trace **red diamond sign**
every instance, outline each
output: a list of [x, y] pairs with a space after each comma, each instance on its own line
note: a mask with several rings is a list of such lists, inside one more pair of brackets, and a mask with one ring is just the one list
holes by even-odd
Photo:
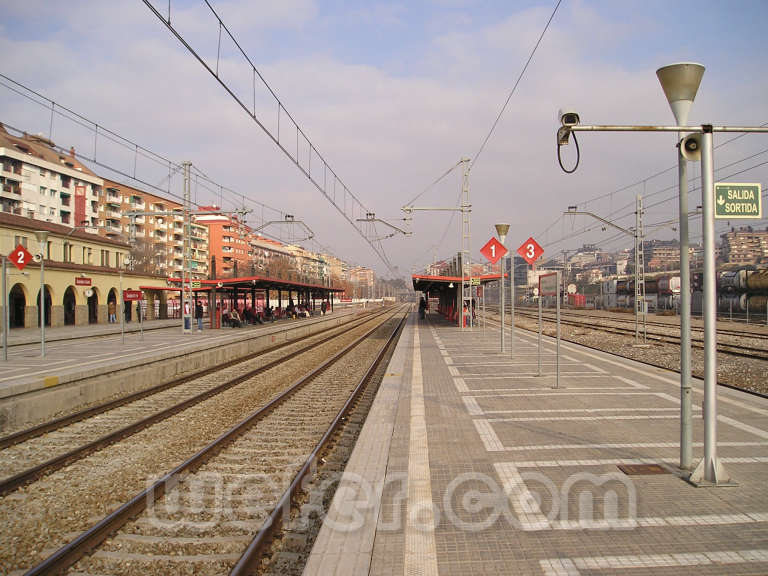
[[480, 250], [481, 254], [492, 264], [494, 264], [505, 255], [507, 254], [508, 250], [493, 236]]
[[9, 256], [9, 258], [18, 269], [22, 271], [31, 260], [32, 262], [33, 256], [23, 245], [19, 244], [13, 251]]
[[532, 265], [544, 252], [543, 248], [531, 237], [518, 248], [517, 253], [524, 258], [529, 265]]

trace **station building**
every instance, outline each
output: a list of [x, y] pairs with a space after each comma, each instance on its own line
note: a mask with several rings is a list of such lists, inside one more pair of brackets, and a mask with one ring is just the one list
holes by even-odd
[[[43, 248], [45, 293], [45, 317], [47, 326], [81, 325], [107, 322], [109, 301], [118, 303], [121, 289], [143, 289], [149, 304], [147, 318], [154, 317], [154, 299], [165, 300], [166, 279], [128, 271], [125, 264], [131, 247], [125, 242], [104, 237], [59, 224], [38, 221], [0, 211], [0, 253], [9, 254], [19, 245], [24, 246], [32, 255], [39, 254], [41, 248], [34, 232], [43, 230], [49, 234]], [[6, 262], [9, 322], [11, 328], [27, 328], [39, 326], [40, 278], [40, 263], [32, 261], [21, 272], [10, 262]], [[127, 306], [126, 316], [129, 321], [136, 314]]]

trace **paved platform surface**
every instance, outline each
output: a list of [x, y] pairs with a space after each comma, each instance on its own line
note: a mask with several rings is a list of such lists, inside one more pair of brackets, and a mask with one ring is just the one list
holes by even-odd
[[[536, 337], [518, 329], [514, 355], [500, 353], [500, 333], [489, 326], [462, 332], [434, 317], [422, 322], [412, 317], [401, 339], [309, 559], [304, 575], [439, 575], [500, 574], [577, 575], [768, 574], [768, 400], [723, 388], [718, 388], [718, 455], [737, 487], [699, 488], [688, 483], [679, 469], [679, 375], [571, 344], [561, 345], [561, 383], [555, 388], [554, 343], [545, 338], [542, 376], [538, 376]], [[703, 454], [702, 383], [694, 380], [694, 464]], [[657, 474], [627, 475], [618, 466], [656, 464]]]

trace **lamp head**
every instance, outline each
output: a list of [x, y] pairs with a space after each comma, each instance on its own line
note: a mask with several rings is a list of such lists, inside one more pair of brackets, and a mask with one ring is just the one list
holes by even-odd
[[506, 223], [496, 223], [495, 227], [497, 234], [501, 243], [504, 244], [506, 237], [510, 227], [510, 224]]
[[34, 234], [39, 243], [45, 243], [48, 237], [49, 233], [48, 231], [35, 231]]
[[686, 62], [672, 64], [658, 69], [656, 73], [672, 110], [678, 125], [685, 125], [688, 120], [688, 114], [697, 93], [705, 69], [702, 64]]

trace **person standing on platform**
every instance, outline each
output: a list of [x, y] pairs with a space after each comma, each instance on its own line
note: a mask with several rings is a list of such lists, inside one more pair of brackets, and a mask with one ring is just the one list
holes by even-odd
[[110, 300], [108, 304], [108, 323], [116, 323], [116, 300]]
[[424, 297], [423, 296], [420, 300], [419, 305], [419, 315], [420, 319], [424, 319], [425, 317], [426, 306], [426, 302]]
[[200, 301], [197, 301], [195, 308], [195, 317], [197, 320], [197, 328], [198, 332], [203, 332], [203, 307]]

